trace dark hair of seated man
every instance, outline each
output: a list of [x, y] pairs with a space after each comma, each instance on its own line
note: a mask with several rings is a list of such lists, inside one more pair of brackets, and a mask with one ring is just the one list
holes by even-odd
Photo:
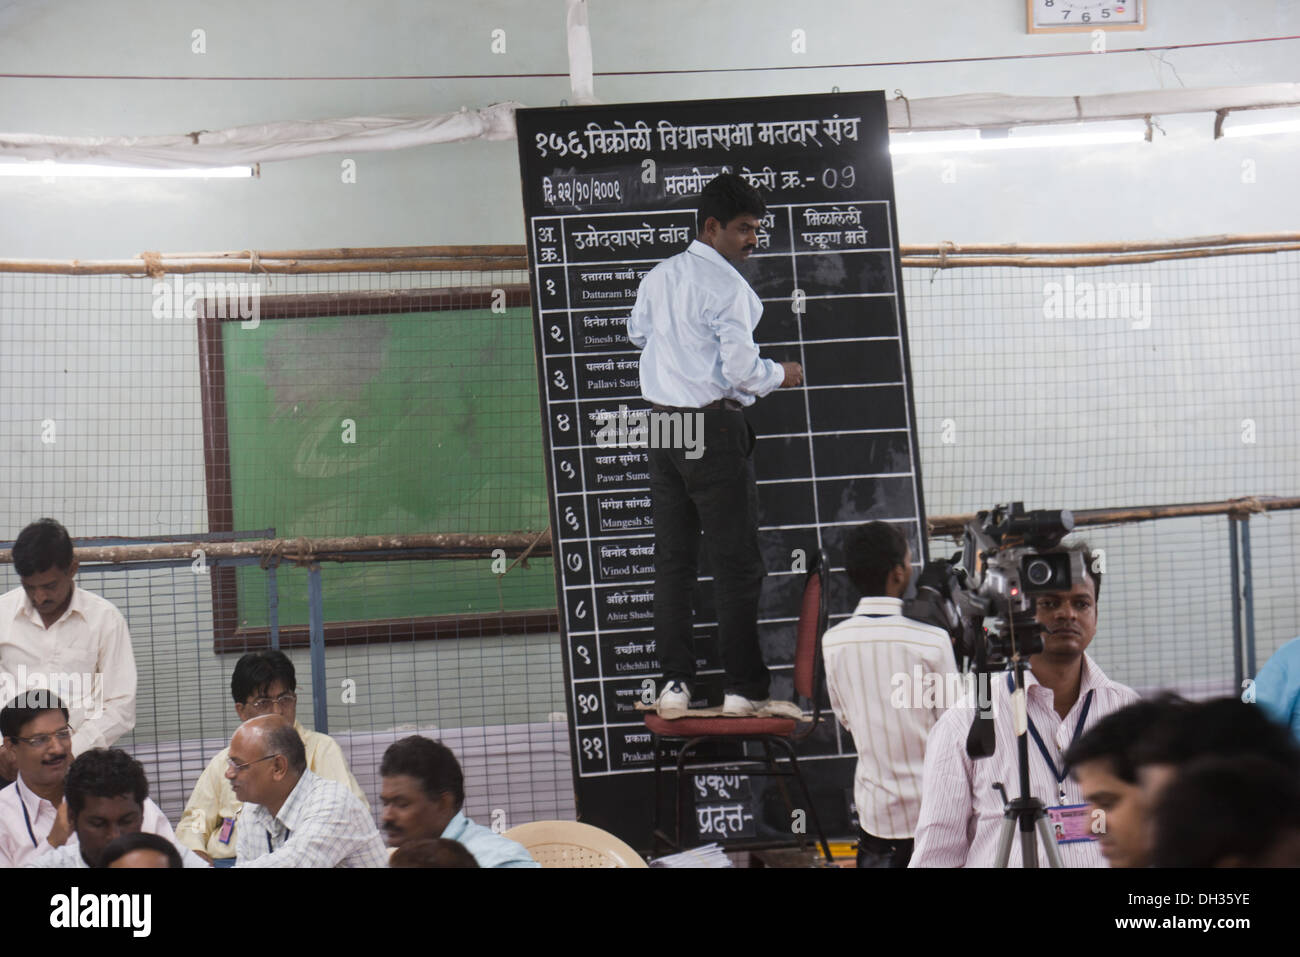
[[390, 857], [390, 868], [449, 868], [462, 867], [477, 868], [479, 865], [471, 853], [457, 841], [439, 838], [437, 839], [424, 839], [408, 842], [398, 847]]
[[1182, 868], [1237, 867], [1300, 867], [1300, 781], [1292, 769], [1260, 755], [1245, 754], [1236, 756], [1202, 758], [1182, 766], [1154, 809], [1152, 866]]
[[1256, 755], [1275, 762], [1295, 774], [1300, 773], [1300, 748], [1286, 727], [1276, 723], [1257, 705], [1244, 703], [1236, 697], [1223, 697], [1194, 703], [1166, 715], [1134, 743], [1130, 755], [1135, 766], [1158, 764], [1180, 766], [1198, 758]]

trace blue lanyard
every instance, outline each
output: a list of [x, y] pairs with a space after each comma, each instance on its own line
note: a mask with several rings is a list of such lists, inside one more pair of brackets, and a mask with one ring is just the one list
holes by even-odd
[[[1065, 797], [1063, 783], [1069, 773], [1063, 768], [1059, 769], [1027, 712], [1028, 730], [1057, 781], [1060, 800], [1064, 803]], [[1077, 742], [1085, 726], [1095, 689], [1090, 689], [1085, 697], [1083, 705], [1071, 739], [1071, 745]], [[1008, 673], [1008, 690], [1014, 690], [1014, 682], [1012, 674]]]
[[39, 843], [35, 837], [30, 818], [29, 813], [23, 800], [20, 793], [18, 796], [25, 820], [26, 828], [34, 848], [39, 848]]

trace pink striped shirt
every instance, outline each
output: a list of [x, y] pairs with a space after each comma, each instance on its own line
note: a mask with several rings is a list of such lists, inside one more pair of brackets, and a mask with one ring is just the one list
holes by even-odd
[[[1002, 798], [992, 785], [1001, 781], [1011, 799], [1019, 796], [1018, 762], [1013, 713], [1005, 674], [995, 674], [991, 683], [996, 741], [994, 756], [976, 761], [968, 757], [964, 746], [976, 710], [972, 699], [944, 713], [930, 733], [924, 765], [921, 809], [910, 867], [994, 867], [997, 841], [1003, 818]], [[1029, 717], [1060, 771], [1063, 755], [1072, 742], [1089, 691], [1093, 692], [1084, 731], [1103, 717], [1138, 700], [1138, 696], [1132, 689], [1111, 680], [1084, 654], [1079, 697], [1063, 720], [1053, 708], [1054, 693], [1026, 671], [1026, 706]], [[1030, 792], [1047, 806], [1085, 804], [1079, 785], [1071, 776], [1059, 783], [1032, 737], [1028, 739]], [[1107, 866], [1097, 842], [1059, 844], [1063, 866], [1074, 868]], [[1013, 843], [1009, 866], [1022, 866], [1018, 837]], [[1047, 867], [1046, 850], [1038, 848], [1039, 866]]]

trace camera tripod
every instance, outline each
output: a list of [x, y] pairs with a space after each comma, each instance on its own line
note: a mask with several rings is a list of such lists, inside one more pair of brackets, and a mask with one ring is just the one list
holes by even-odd
[[1020, 797], [1008, 802], [1005, 786], [999, 781], [992, 786], [1003, 796], [1004, 817], [999, 834], [994, 866], [1000, 868], [1008, 867], [1013, 838], [1019, 833], [1023, 868], [1038, 868], [1037, 841], [1041, 841], [1046, 851], [1049, 868], [1063, 868], [1058, 846], [1048, 824], [1049, 817], [1044, 803], [1029, 794], [1028, 745], [1028, 733], [1024, 685], [1024, 658], [1017, 657], [1014, 670], [1015, 682], [1012, 698], [1014, 712], [1014, 725], [1017, 730], [1017, 749]]

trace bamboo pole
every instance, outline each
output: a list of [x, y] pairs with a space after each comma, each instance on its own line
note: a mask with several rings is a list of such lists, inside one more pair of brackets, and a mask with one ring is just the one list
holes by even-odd
[[[331, 274], [337, 273], [525, 270], [529, 267], [525, 247], [519, 245], [427, 246], [333, 248], [316, 250], [238, 251], [182, 253], [146, 253], [134, 258], [113, 260], [48, 260], [26, 259], [0, 260], [0, 272], [37, 274], [158, 276], [166, 273]], [[1300, 233], [1262, 233], [1165, 240], [1120, 241], [1097, 243], [914, 244], [901, 246], [901, 265], [910, 268], [946, 268], [1004, 266], [1024, 268], [1063, 268], [1134, 264], [1229, 255], [1257, 255], [1300, 250]]]
[[937, 254], [996, 253], [1006, 254], [1021, 253], [1059, 253], [1118, 252], [1164, 250], [1251, 244], [1265, 244], [1285, 242], [1300, 242], [1300, 232], [1276, 233], [1206, 236], [1172, 240], [1138, 240], [1078, 243], [950, 243], [901, 245], [900, 250], [903, 255]]
[[[531, 557], [548, 557], [553, 553], [550, 528], [540, 531], [519, 531], [499, 533], [451, 533], [253, 540], [241, 542], [179, 542], [108, 546], [79, 547], [74, 550], [78, 561], [94, 563], [120, 563], [194, 558], [200, 549], [205, 558], [234, 558], [259, 557], [297, 563], [324, 561], [368, 561], [432, 559], [474, 559], [492, 557], [492, 550], [500, 548], [509, 553], [526, 553]], [[1213, 502], [1094, 509], [1074, 511], [1076, 528], [1134, 523], [1173, 518], [1221, 515], [1241, 516], [1275, 511], [1300, 509], [1300, 496], [1240, 498]], [[931, 515], [927, 524], [931, 537], [957, 536], [975, 514]], [[355, 553], [402, 549], [412, 553], [388, 556], [366, 557]], [[11, 563], [11, 551], [0, 549], [0, 563]]]
[[527, 248], [521, 244], [507, 245], [453, 245], [431, 246], [361, 247], [340, 247], [320, 249], [285, 250], [258, 250], [162, 253], [156, 254], [163, 259], [199, 260], [218, 259], [250, 259], [253, 251], [262, 259], [347, 259], [420, 258], [525, 257]]
[[250, 260], [154, 260], [152, 264], [139, 259], [86, 261], [32, 260], [16, 260], [0, 261], [0, 272], [32, 274], [145, 276], [153, 274], [240, 273], [248, 275], [269, 274], [309, 274], [332, 273], [527, 270], [527, 260], [507, 257], [491, 258], [480, 257], [460, 259], [265, 260], [260, 258], [255, 268]]
[[[431, 555], [453, 559], [490, 557], [494, 549], [503, 549], [508, 553], [525, 551], [532, 545], [531, 557], [545, 557], [551, 553], [550, 528], [542, 531], [521, 531], [491, 534], [469, 533], [453, 533], [252, 540], [240, 542], [181, 542], [107, 546], [77, 547], [74, 552], [78, 561], [106, 563], [184, 559], [196, 558], [196, 552], [202, 551], [204, 559], [257, 557], [302, 563], [324, 560], [332, 560], [331, 556], [359, 552], [418, 548]], [[0, 551], [0, 563], [12, 562], [11, 550], [4, 549]]]
[[[1170, 518], [1221, 515], [1241, 515], [1270, 511], [1300, 509], [1300, 497], [1248, 497], [1217, 502], [1126, 507], [1122, 508], [1080, 510], [1073, 512], [1076, 527], [1125, 524]], [[930, 516], [926, 524], [932, 536], [958, 536], [967, 523], [975, 518], [975, 514]]]
[[1066, 256], [1050, 258], [1035, 258], [1024, 256], [958, 256], [950, 255], [938, 258], [900, 256], [900, 262], [904, 267], [941, 269], [1004, 266], [1027, 268], [1055, 268], [1135, 264], [1236, 255], [1248, 255], [1300, 250], [1300, 243], [1250, 247], [1228, 247], [1122, 255], [1094, 256]]

